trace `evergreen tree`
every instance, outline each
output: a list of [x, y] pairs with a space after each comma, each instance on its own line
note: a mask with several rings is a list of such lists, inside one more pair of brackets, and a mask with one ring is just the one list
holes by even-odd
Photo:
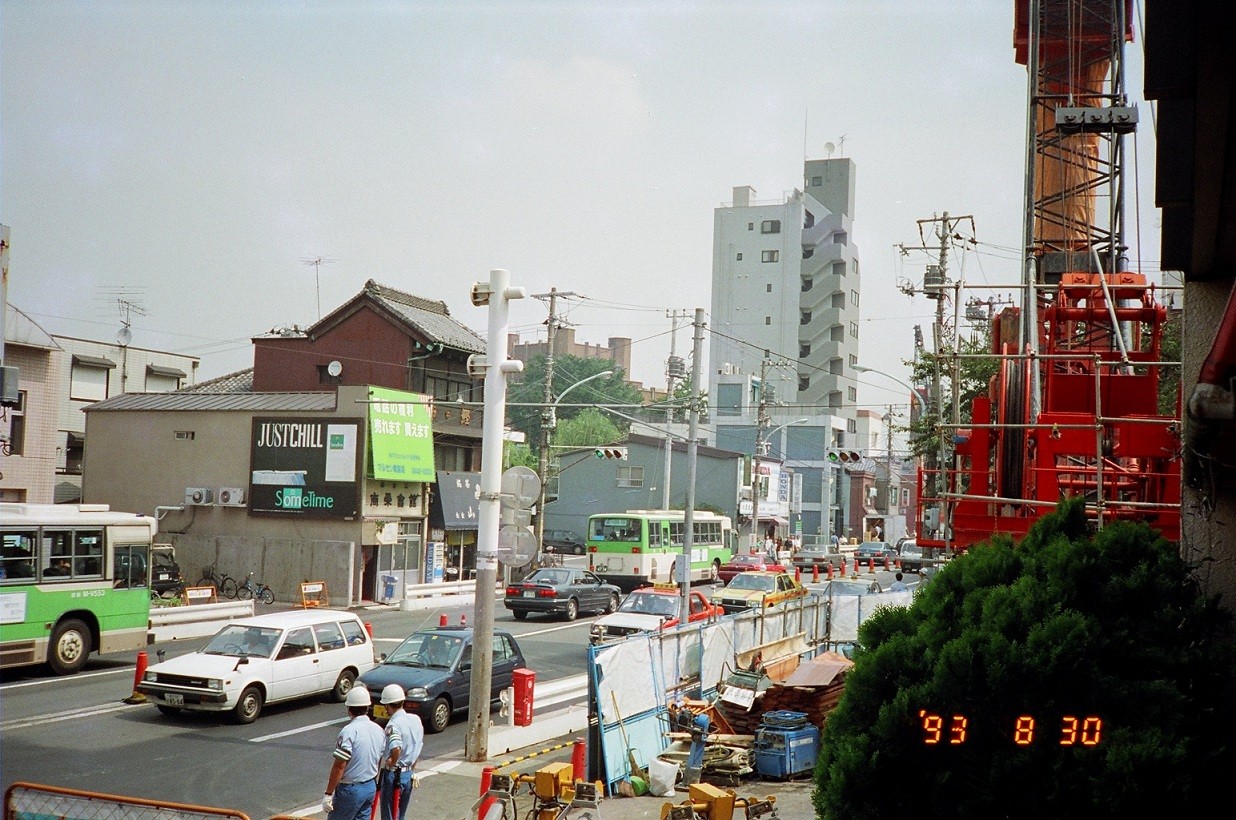
[[[1098, 818], [1187, 814], [1208, 808], [1232, 761], [1232, 720], [1222, 695], [1232, 679], [1231, 654], [1219, 636], [1229, 620], [1215, 599], [1202, 595], [1175, 547], [1145, 526], [1119, 522], [1088, 535], [1082, 502], [1074, 498], [1041, 519], [1019, 545], [999, 536], [953, 560], [919, 591], [911, 608], [881, 608], [860, 627], [858, 650], [839, 705], [828, 717], [816, 770], [815, 810], [825, 820], [907, 817], [1030, 818]], [[1101, 717], [1102, 729], [1099, 743], [1061, 745], [1063, 720]], [[1017, 745], [1014, 731], [1019, 715], [1036, 720], [1033, 742]], [[940, 743], [924, 743], [923, 714], [942, 718]], [[966, 716], [965, 743], [955, 743], [954, 715]]]

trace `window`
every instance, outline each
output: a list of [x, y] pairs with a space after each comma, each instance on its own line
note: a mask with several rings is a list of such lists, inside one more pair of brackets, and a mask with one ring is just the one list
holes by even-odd
[[822, 176], [812, 176], [811, 181], [811, 186], [822, 186], [823, 182]]
[[749, 222], [748, 225], [748, 230], [750, 231], [754, 230], [754, 222]]
[[803, 246], [802, 251], [802, 259], [808, 259], [814, 256], [814, 247]]
[[359, 623], [355, 621], [346, 621], [340, 624], [347, 641], [349, 645], [363, 645], [366, 641], [363, 629]]
[[908, 506], [909, 502], [909, 497], [910, 493], [908, 488], [902, 488], [900, 492], [901, 498], [901, 502], [900, 502], [902, 506]]
[[774, 263], [779, 261], [779, 251], [775, 250], [765, 250], [761, 252], [761, 261], [764, 263]]
[[831, 301], [831, 307], [834, 309], [841, 310], [845, 308], [846, 304], [845, 294], [840, 292], [833, 294]]
[[145, 392], [152, 393], [172, 392], [180, 388], [181, 382], [187, 376], [184, 372], [174, 368], [155, 365], [147, 365], [145, 369]]
[[765, 220], [761, 222], [761, 234], [778, 234], [781, 230], [781, 224], [780, 220]]
[[839, 376], [843, 375], [843, 367], [842, 360], [838, 358], [830, 359], [829, 366], [829, 371], [831, 375]]
[[314, 654], [315, 650], [313, 635], [309, 627], [300, 627], [290, 631], [283, 645], [279, 651], [276, 659], [283, 659]]
[[195, 431], [189, 430], [179, 430], [174, 432], [175, 439], [181, 441], [191, 441], [195, 439]]
[[743, 259], [743, 254], [742, 252], [738, 252], [736, 257], [737, 261], [742, 261]]
[[859, 334], [859, 327], [857, 322], [850, 322], [849, 327], [849, 332], [851, 337], [857, 338]]
[[742, 384], [718, 384], [717, 389], [717, 404], [716, 411], [719, 416], [737, 416], [741, 414], [742, 402]]
[[829, 406], [832, 408], [840, 408], [842, 405], [842, 395], [840, 391], [833, 391], [829, 393]]
[[835, 325], [830, 330], [830, 341], [839, 342], [843, 342], [844, 340], [845, 330], [843, 325]]
[[847, 397], [850, 403], [855, 403], [857, 400], [857, 392], [855, 387], [847, 387]]
[[854, 419], [847, 419], [847, 432], [853, 434], [857, 434], [857, 421]]
[[855, 307], [859, 306], [859, 294], [857, 290], [852, 290], [850, 294], [851, 298], [851, 305], [855, 306]]
[[766, 326], [770, 326], [771, 324], [771, 319], [770, 315], [765, 317], [765, 322]]
[[849, 364], [851, 368], [855, 367], [858, 363], [858, 358], [856, 354], [849, 354]]
[[642, 487], [644, 483], [643, 474], [643, 466], [639, 465], [629, 465], [617, 467], [617, 486], [622, 487], [635, 488]]
[[766, 284], [766, 292], [768, 293], [772, 293], [773, 291], [773, 287], [771, 283], [767, 283], [769, 284]]
[[43, 533], [39, 559], [44, 577], [101, 577], [103, 569], [103, 530], [48, 530]]
[[35, 577], [35, 556], [36, 530], [5, 532], [0, 550], [0, 584], [7, 582], [18, 582]]
[[314, 624], [313, 629], [317, 642], [320, 651], [327, 651], [345, 648], [346, 642], [338, 624], [333, 622]]
[[24, 455], [25, 406], [27, 397], [27, 391], [19, 391], [17, 405], [3, 410], [8, 419], [8, 454], [15, 455]]
[[810, 356], [812, 347], [809, 342], [806, 343], [800, 342], [799, 358], [805, 358]]
[[800, 325], [805, 325], [809, 324], [812, 318], [812, 314], [811, 311], [802, 311], [800, 314]]
[[812, 277], [802, 278], [801, 291], [806, 292], [812, 289], [814, 282]]
[[843, 231], [837, 231], [833, 236], [833, 244], [846, 244], [848, 240], [847, 233]]
[[115, 368], [115, 363], [108, 359], [99, 357], [73, 356], [70, 389], [70, 398], [74, 400], [95, 402], [106, 399], [109, 392], [109, 378], [111, 369]]
[[806, 376], [800, 376], [798, 382], [798, 391], [805, 391], [809, 389], [810, 385], [810, 377]]
[[833, 273], [839, 277], [844, 277], [846, 274], [846, 263], [843, 261], [839, 261], [832, 264]]

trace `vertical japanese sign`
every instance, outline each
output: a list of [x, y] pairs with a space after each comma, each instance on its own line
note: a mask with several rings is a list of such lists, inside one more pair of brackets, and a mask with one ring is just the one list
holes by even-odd
[[251, 478], [249, 502], [251, 512], [283, 514], [311, 518], [352, 519], [359, 513], [360, 437], [361, 419], [331, 418], [271, 418], [255, 417], [253, 421], [251, 445]]
[[433, 483], [435, 478], [432, 427], [429, 410], [430, 396], [371, 386], [369, 393], [369, 434], [371, 463], [374, 479]]

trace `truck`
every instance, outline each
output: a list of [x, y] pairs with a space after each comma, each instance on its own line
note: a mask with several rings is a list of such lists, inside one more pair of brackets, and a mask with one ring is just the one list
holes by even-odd
[[[876, 540], [886, 542], [896, 547], [907, 537], [906, 524], [904, 516], [892, 515], [871, 515], [863, 517], [863, 540]], [[877, 526], [881, 535], [874, 535]]]

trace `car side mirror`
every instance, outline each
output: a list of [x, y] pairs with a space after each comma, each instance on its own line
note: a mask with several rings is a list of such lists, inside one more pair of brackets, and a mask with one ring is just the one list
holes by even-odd
[[380, 653], [379, 658], [380, 661], [385, 661], [387, 658], [387, 654], [385, 653]]
[[472, 663], [469, 661], [465, 661], [460, 664], [459, 669], [460, 672], [470, 671], [472, 667]]

